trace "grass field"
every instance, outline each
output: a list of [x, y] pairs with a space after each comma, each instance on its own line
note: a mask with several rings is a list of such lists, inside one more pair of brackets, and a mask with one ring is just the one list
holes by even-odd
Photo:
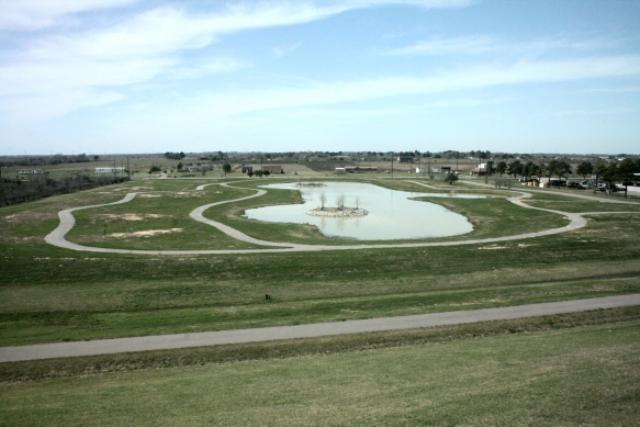
[[376, 349], [296, 356], [285, 358], [192, 366], [1, 384], [0, 415], [6, 425], [246, 425], [459, 425], [634, 425], [640, 415], [638, 400], [639, 386], [640, 322], [635, 319], [603, 324], [596, 324], [563, 329], [506, 334], [476, 338], [468, 336], [443, 341]]
[[[280, 325], [503, 306], [640, 292], [640, 215], [635, 213], [592, 216], [585, 228], [558, 235], [494, 244], [428, 248], [204, 256], [137, 256], [85, 253], [61, 249], [45, 244], [42, 238], [58, 224], [57, 211], [69, 207], [114, 202], [133, 190], [141, 195], [128, 204], [79, 211], [69, 240], [104, 247], [175, 249], [250, 247], [188, 217], [189, 211], [202, 204], [253, 194], [256, 185], [271, 181], [244, 181], [234, 189], [212, 184], [203, 191], [194, 191], [197, 185], [219, 181], [200, 179], [142, 180], [0, 208], [0, 346], [45, 342]], [[0, 425], [412, 425], [439, 424], [632, 425], [638, 418], [640, 309], [630, 308], [460, 326], [278, 342], [0, 364]], [[559, 215], [520, 208], [505, 200], [505, 191], [423, 181], [435, 190], [404, 180], [366, 179], [386, 187], [415, 192], [471, 192], [491, 196], [480, 200], [428, 199], [468, 216], [476, 227], [464, 238], [506, 235], [561, 226], [567, 221]], [[243, 203], [221, 206], [206, 213], [255, 237], [314, 243], [330, 241], [311, 227], [259, 223], [241, 218], [245, 207], [301, 201], [298, 192], [282, 190]], [[637, 206], [607, 204], [536, 192], [530, 202], [535, 206], [574, 212], [614, 210], [639, 211]], [[135, 232], [181, 229], [171, 233], [140, 238]], [[264, 302], [264, 293], [272, 294], [272, 303]]]
[[[472, 200], [420, 197], [416, 199], [442, 205], [468, 217], [474, 226], [473, 232], [460, 236], [430, 240], [459, 240], [476, 237], [500, 236], [541, 230], [566, 225], [566, 219], [555, 214], [521, 208], [505, 200], [506, 193], [474, 189], [468, 193], [488, 195], [490, 199], [476, 199]], [[317, 228], [309, 225], [293, 224], [266, 223], [241, 217], [245, 209], [268, 205], [301, 203], [298, 191], [284, 190], [269, 190], [268, 194], [262, 197], [230, 205], [224, 205], [210, 209], [204, 214], [208, 217], [226, 223], [252, 236], [265, 240], [312, 244], [351, 244], [359, 242], [353, 239], [332, 238], [322, 235]], [[445, 192], [452, 191], [451, 186], [437, 185], [438, 190], [429, 189], [409, 181], [395, 180], [366, 180], [366, 182], [398, 190], [422, 193]], [[261, 183], [249, 182], [238, 186], [251, 188]], [[390, 241], [379, 241], [371, 240], [366, 243], [389, 243]], [[395, 240], [391, 242], [410, 242], [415, 240]], [[462, 192], [467, 193], [465, 188]]]
[[[262, 255], [161, 257], [87, 254], [55, 248], [43, 243], [41, 238], [57, 224], [56, 212], [64, 207], [117, 200], [129, 190], [146, 191], [164, 196], [79, 213], [78, 229], [70, 236], [84, 242], [104, 236], [87, 234], [98, 214], [159, 212], [169, 216], [147, 221], [113, 221], [107, 223], [107, 233], [126, 232], [159, 227], [185, 227], [181, 233], [144, 239], [137, 246], [203, 247], [205, 243], [222, 246], [230, 239], [185, 217], [193, 206], [236, 192], [216, 185], [207, 187], [204, 197], [191, 192], [202, 180], [157, 181], [136, 181], [128, 185], [63, 196], [0, 210], [3, 223], [0, 274], [0, 345], [14, 344], [277, 325], [454, 310], [637, 292], [640, 285], [640, 242], [636, 239], [640, 216], [632, 214], [594, 217], [587, 228], [562, 235], [501, 244], [453, 247]], [[480, 223], [477, 232], [512, 233], [537, 224], [529, 216], [523, 225], [514, 208], [502, 199], [491, 199], [472, 208]], [[107, 246], [124, 245], [128, 239], [106, 239], [95, 243]], [[201, 231], [206, 234], [187, 243], [177, 235], [195, 235]], [[501, 210], [507, 219], [497, 224], [492, 216]], [[292, 197], [297, 192], [277, 192], [275, 197]], [[272, 304], [264, 304], [264, 293], [272, 294]], [[456, 201], [455, 209], [472, 209]], [[175, 196], [175, 192], [185, 192], [184, 198]]]

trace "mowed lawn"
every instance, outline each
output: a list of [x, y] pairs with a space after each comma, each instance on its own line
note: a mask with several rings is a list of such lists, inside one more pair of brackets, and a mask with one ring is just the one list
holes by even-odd
[[[202, 192], [193, 192], [198, 184], [217, 181], [191, 180], [157, 180], [132, 182], [0, 209], [0, 345], [243, 328], [460, 310], [640, 292], [640, 214], [593, 216], [586, 228], [557, 236], [494, 244], [453, 247], [217, 256], [137, 256], [85, 253], [56, 248], [44, 243], [42, 238], [57, 225], [57, 211], [65, 207], [115, 201], [131, 190], [161, 196], [140, 199], [129, 204], [85, 211], [78, 215], [77, 238], [100, 245], [126, 245], [132, 238], [104, 240], [103, 233], [134, 233], [145, 229], [182, 228], [182, 232], [140, 240], [139, 247], [205, 247], [207, 242], [222, 248], [231, 239], [188, 218], [188, 212], [200, 203], [232, 196], [251, 194], [255, 190], [225, 190], [214, 184]], [[463, 211], [478, 223], [476, 235], [510, 233], [565, 224], [562, 216], [518, 208], [501, 198], [470, 201], [446, 201], [455, 209]], [[282, 191], [266, 197], [265, 202], [296, 202], [297, 192]], [[417, 184], [406, 181], [379, 180], [383, 184], [405, 190], [418, 190]], [[122, 215], [155, 213], [162, 216], [141, 221], [124, 221]], [[271, 303], [265, 303], [265, 294], [271, 294]]]
[[440, 425], [636, 425], [640, 415], [640, 321], [633, 320], [610, 324], [586, 326], [569, 329], [478, 338], [465, 338], [452, 341], [322, 355], [309, 355], [276, 360], [259, 360], [86, 376], [21, 383], [0, 384], [0, 425], [84, 426], [103, 425], [329, 426], [348, 425], [377, 426]]

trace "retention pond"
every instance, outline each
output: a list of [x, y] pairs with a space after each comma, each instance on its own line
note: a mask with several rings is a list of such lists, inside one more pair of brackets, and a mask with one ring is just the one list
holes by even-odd
[[[362, 240], [395, 240], [445, 237], [464, 234], [473, 230], [473, 226], [466, 217], [437, 204], [415, 200], [418, 197], [481, 198], [485, 196], [450, 193], [417, 193], [394, 190], [367, 183], [337, 182], [323, 182], [321, 183], [281, 183], [265, 185], [265, 189], [282, 189], [300, 191], [304, 202], [299, 204], [269, 206], [246, 210], [245, 214], [248, 218], [267, 222], [309, 224], [316, 226], [324, 236]], [[366, 210], [366, 215], [348, 216], [334, 216], [312, 215], [312, 211], [320, 209], [334, 210], [343, 206], [347, 209]]]

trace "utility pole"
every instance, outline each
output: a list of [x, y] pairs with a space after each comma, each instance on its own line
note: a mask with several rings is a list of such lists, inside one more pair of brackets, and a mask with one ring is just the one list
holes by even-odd
[[394, 176], [394, 159], [395, 155], [392, 151], [391, 156], [391, 178], [395, 177]]
[[128, 179], [131, 180], [131, 172], [129, 159], [128, 155], [126, 159], [127, 161], [127, 169]]

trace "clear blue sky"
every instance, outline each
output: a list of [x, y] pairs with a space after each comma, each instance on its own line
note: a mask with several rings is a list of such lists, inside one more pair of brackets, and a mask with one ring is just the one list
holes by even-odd
[[484, 149], [515, 152], [640, 153], [640, 1], [538, 0], [534, 1], [408, 0], [278, 1], [261, 2], [106, 0], [0, 0], [0, 154], [21, 154], [191, 151], [406, 150]]

